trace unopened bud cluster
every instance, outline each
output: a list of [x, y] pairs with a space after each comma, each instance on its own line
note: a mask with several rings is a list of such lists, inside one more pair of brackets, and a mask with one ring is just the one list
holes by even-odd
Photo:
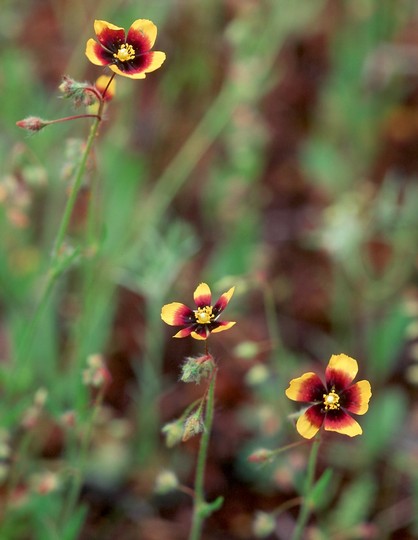
[[99, 388], [104, 386], [110, 382], [111, 378], [110, 374], [104, 362], [103, 357], [99, 354], [92, 354], [87, 359], [87, 363], [88, 367], [83, 371], [83, 381], [86, 386], [90, 386], [95, 388]]
[[71, 99], [76, 107], [85, 106], [89, 106], [96, 102], [99, 98], [95, 90], [90, 83], [86, 82], [78, 82], [67, 76], [64, 76], [61, 84], [58, 89], [63, 93], [63, 97], [67, 99]]
[[182, 441], [184, 442], [188, 440], [198, 434], [204, 431], [205, 427], [203, 421], [201, 407], [193, 413], [185, 420], [183, 431]]
[[201, 381], [201, 380], [206, 378], [210, 375], [212, 371], [214, 366], [212, 356], [208, 355], [197, 357], [187, 357], [182, 367], [182, 372], [180, 380], [186, 383], [194, 382], [198, 385]]
[[37, 423], [43, 412], [45, 404], [47, 400], [48, 394], [47, 390], [43, 388], [39, 388], [35, 393], [32, 405], [29, 406], [25, 411], [22, 418], [22, 424], [24, 427], [29, 429], [34, 427]]

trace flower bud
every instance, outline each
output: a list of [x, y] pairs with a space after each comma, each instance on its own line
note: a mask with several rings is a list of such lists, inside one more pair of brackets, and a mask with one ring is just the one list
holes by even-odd
[[62, 425], [66, 428], [67, 428], [71, 429], [75, 427], [76, 423], [76, 416], [75, 411], [71, 410], [67, 411], [66, 411], [61, 415], [60, 420]]
[[250, 341], [243, 341], [234, 348], [234, 354], [239, 357], [243, 359], [250, 359], [255, 357], [259, 352], [259, 346], [256, 342]]
[[168, 493], [177, 489], [179, 485], [178, 479], [174, 472], [167, 470], [162, 470], [158, 475], [156, 479], [154, 489], [155, 493], [162, 495]]
[[30, 483], [32, 490], [42, 495], [46, 495], [56, 490], [59, 486], [59, 480], [58, 475], [52, 472], [47, 471], [42, 473], [34, 474], [30, 479]]
[[181, 366], [182, 372], [180, 380], [186, 383], [193, 382], [200, 384], [201, 380], [208, 377], [212, 371], [213, 367], [213, 363], [211, 355], [205, 355], [197, 358], [193, 357], [187, 357], [185, 363]]
[[260, 448], [256, 450], [251, 454], [247, 458], [249, 462], [254, 463], [262, 463], [266, 462], [272, 458], [273, 452], [270, 450], [264, 448]]
[[86, 82], [82, 83], [74, 80], [68, 76], [64, 76], [62, 82], [59, 87], [59, 90], [63, 93], [63, 97], [68, 99], [72, 99], [76, 108], [82, 105], [89, 106], [96, 102], [99, 98], [91, 84]]
[[29, 130], [27, 131], [37, 132], [49, 124], [49, 122], [38, 117], [32, 116], [30, 116], [26, 118], [17, 122], [16, 123], [17, 126], [24, 129]]
[[199, 409], [191, 414], [186, 420], [184, 424], [182, 441], [184, 442], [188, 440], [196, 435], [200, 433], [205, 429], [202, 417], [201, 410]]
[[103, 360], [103, 357], [99, 354], [92, 354], [87, 359], [88, 368], [83, 371], [83, 381], [85, 385], [94, 387], [95, 388], [99, 388], [106, 385], [111, 382], [111, 377], [109, 372]]
[[273, 515], [262, 511], [257, 511], [253, 523], [253, 529], [254, 535], [258, 538], [264, 538], [270, 535], [275, 529], [276, 524], [275, 523], [275, 519]]
[[48, 392], [45, 388], [41, 387], [35, 392], [34, 399], [34, 405], [40, 408], [43, 408], [47, 400], [48, 396]]
[[261, 384], [265, 382], [270, 378], [270, 374], [268, 369], [265, 365], [258, 363], [249, 369], [245, 376], [246, 383], [250, 386], [256, 386]]
[[182, 439], [183, 433], [183, 422], [178, 420], [177, 421], [171, 422], [165, 425], [161, 430], [165, 438], [166, 445], [170, 448], [174, 446], [179, 443]]

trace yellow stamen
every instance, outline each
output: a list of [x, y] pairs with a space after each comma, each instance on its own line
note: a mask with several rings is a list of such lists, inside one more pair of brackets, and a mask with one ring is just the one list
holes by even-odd
[[339, 404], [340, 399], [339, 395], [336, 393], [334, 388], [327, 394], [323, 394], [323, 403], [325, 407], [325, 410], [335, 410], [340, 408], [340, 402]]
[[214, 317], [214, 315], [212, 312], [212, 306], [206, 306], [202, 308], [200, 307], [193, 313], [195, 313], [196, 321], [200, 324], [209, 324]]
[[127, 61], [131, 60], [135, 58], [135, 51], [132, 45], [131, 45], [127, 43], [123, 43], [119, 48], [118, 52], [113, 54], [114, 57], [120, 61], [124, 62]]

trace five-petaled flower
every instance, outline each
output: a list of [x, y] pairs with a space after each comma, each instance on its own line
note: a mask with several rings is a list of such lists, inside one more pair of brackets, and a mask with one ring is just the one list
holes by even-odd
[[228, 304], [234, 292], [235, 286], [222, 294], [215, 304], [212, 306], [211, 291], [209, 287], [206, 283], [201, 283], [196, 289], [194, 293], [194, 300], [196, 304], [196, 309], [194, 310], [179, 302], [173, 302], [163, 306], [161, 313], [162, 320], [168, 324], [174, 326], [181, 326], [185, 327], [178, 332], [172, 337], [179, 338], [190, 336], [196, 339], [203, 340], [208, 338], [211, 332], [220, 332], [231, 328], [236, 322], [218, 321], [219, 317]]
[[291, 381], [286, 393], [288, 398], [296, 401], [312, 403], [301, 415], [296, 424], [297, 431], [304, 437], [308, 439], [314, 437], [323, 424], [326, 431], [334, 431], [351, 437], [363, 433], [360, 425], [351, 417], [349, 413], [361, 415], [367, 412], [370, 398], [372, 394], [370, 384], [366, 379], [351, 385], [358, 372], [358, 364], [354, 359], [344, 354], [332, 355], [325, 372], [325, 386], [317, 374], [309, 372]]
[[135, 79], [145, 78], [146, 74], [160, 68], [166, 57], [165, 52], [151, 51], [157, 35], [157, 28], [153, 22], [145, 19], [134, 20], [126, 35], [124, 29], [102, 20], [95, 20], [94, 27], [98, 42], [91, 38], [87, 42], [85, 54], [94, 65], [108, 66], [114, 73]]

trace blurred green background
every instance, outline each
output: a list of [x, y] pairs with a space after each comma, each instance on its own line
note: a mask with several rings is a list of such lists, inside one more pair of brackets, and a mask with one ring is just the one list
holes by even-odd
[[[220, 366], [206, 487], [209, 501], [222, 493], [225, 505], [207, 521], [204, 539], [237, 540], [255, 538], [254, 514], [279, 508], [300, 493], [308, 451], [303, 445], [260, 467], [246, 459], [258, 447], [274, 448], [299, 440], [289, 415], [297, 410], [283, 395], [290, 379], [312, 369], [321, 374], [331, 354], [343, 352], [359, 360], [359, 377], [371, 380], [373, 395], [369, 412], [360, 419], [364, 434], [354, 440], [328, 433], [321, 448], [318, 474], [330, 467], [333, 478], [318, 495], [306, 539], [412, 539], [417, 537], [418, 483], [418, 291], [417, 287], [418, 191], [418, 7], [413, 0], [155, 0], [151, 2], [56, 0], [2, 0], [0, 34], [0, 370], [1, 379], [0, 488], [1, 540], [98, 539], [184, 540], [191, 517], [191, 499], [182, 492], [156, 496], [153, 486], [160, 470], [173, 469], [182, 483], [192, 486], [198, 438], [168, 449], [160, 430], [203, 393], [203, 389], [177, 381], [183, 357], [201, 352], [199, 342], [170, 339], [174, 332], [159, 319], [162, 304], [176, 300], [192, 306], [192, 293], [201, 280], [209, 283], [215, 297], [236, 284], [236, 291], [224, 318], [238, 322], [229, 332], [211, 337], [210, 346]], [[86, 40], [94, 36], [93, 19], [104, 19], [126, 29], [137, 18], [151, 19], [159, 27], [155, 49], [167, 52], [164, 66], [140, 82], [118, 77], [115, 97], [108, 105], [71, 222], [66, 248], [69, 261], [35, 324], [29, 349], [23, 345], [48, 278], [50, 254], [74, 171], [90, 126], [87, 119], [51, 126], [31, 136], [14, 125], [29, 115], [51, 119], [76, 113], [58, 90], [63, 75], [94, 82], [104, 69], [90, 64], [84, 54]], [[88, 354], [102, 353], [113, 378], [97, 416], [91, 417], [92, 392], [81, 382]], [[68, 478], [83, 460], [80, 503], [64, 520]], [[268, 538], [289, 539], [298, 508], [294, 507], [276, 513], [276, 527]], [[97, 236], [93, 247], [85, 242], [87, 208], [93, 200]], [[80, 453], [80, 439], [94, 419], [91, 445]], [[54, 474], [54, 489], [39, 489], [39, 475]]]

